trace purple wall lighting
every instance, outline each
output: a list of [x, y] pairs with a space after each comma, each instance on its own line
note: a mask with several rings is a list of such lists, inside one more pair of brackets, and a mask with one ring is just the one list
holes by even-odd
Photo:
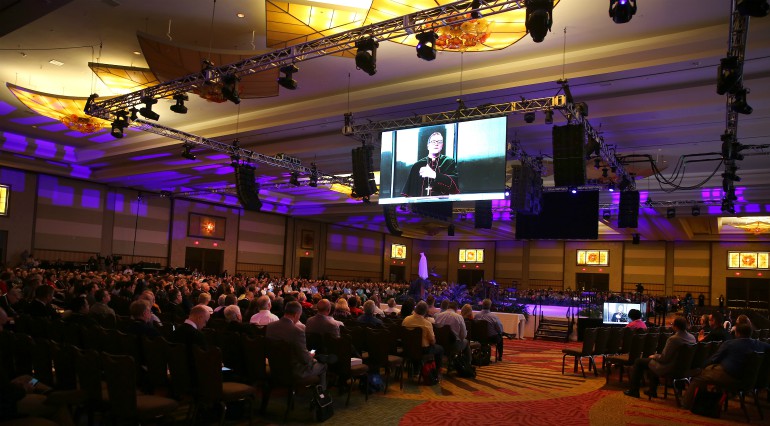
[[116, 192], [111, 191], [107, 193], [107, 210], [118, 212], [121, 212], [124, 200], [124, 195]]
[[0, 102], [0, 115], [6, 115], [16, 110], [17, 109], [13, 106], [5, 102], [1, 101]]
[[85, 208], [92, 209], [101, 209], [102, 204], [101, 195], [101, 191], [89, 189], [83, 189], [81, 197], [81, 206]]
[[115, 137], [108, 133], [107, 133], [92, 137], [88, 139], [91, 141], [97, 143], [103, 143], [115, 141]]
[[39, 129], [51, 132], [59, 132], [67, 130], [67, 128], [63, 123], [57, 122], [58, 123], [48, 125], [38, 126], [38, 130]]
[[53, 142], [36, 139], [35, 142], [36, 147], [35, 151], [35, 155], [40, 157], [47, 158], [56, 158], [57, 146]]
[[26, 152], [27, 148], [29, 144], [25, 137], [17, 134], [7, 132], [3, 132], [2, 135], [4, 140], [2, 142], [2, 148], [5, 150], [19, 152]]
[[70, 165], [71, 169], [70, 176], [78, 178], [90, 178], [92, 172], [89, 167], [76, 165], [72, 164], [74, 165]]
[[29, 125], [36, 125], [45, 123], [49, 123], [56, 122], [56, 120], [42, 116], [37, 115], [33, 116], [11, 119], [10, 121], [18, 124]]
[[130, 211], [132, 215], [137, 215], [137, 208], [138, 210], [138, 215], [142, 217], [146, 217], [148, 212], [148, 204], [146, 200], [141, 200], [137, 197], [132, 199], [129, 204], [130, 206]]
[[207, 164], [209, 165], [204, 165], [193, 167], [192, 169], [199, 172], [208, 170], [216, 168], [218, 168], [221, 166], [218, 164]]
[[230, 159], [230, 156], [226, 154], [216, 154], [212, 155], [206, 156], [206, 159], [216, 161], [226, 160]]
[[0, 182], [5, 184], [9, 184], [13, 192], [25, 192], [25, 174], [22, 172], [13, 170], [6, 168], [0, 168]]
[[53, 205], [74, 207], [75, 191], [73, 187], [60, 185], [58, 178], [45, 175], [40, 175], [38, 180], [39, 184], [39, 197], [49, 199]]
[[76, 138], [85, 138], [91, 135], [91, 134], [84, 133], [76, 131], [69, 131], [65, 133], [64, 133], [67, 137]]
[[215, 170], [215, 174], [218, 175], [230, 175], [234, 174], [234, 170], [233, 167], [229, 166], [222, 166]]
[[171, 153], [155, 153], [157, 154], [152, 154], [140, 156], [130, 157], [129, 160], [134, 161], [141, 161], [159, 158], [167, 157], [171, 155]]

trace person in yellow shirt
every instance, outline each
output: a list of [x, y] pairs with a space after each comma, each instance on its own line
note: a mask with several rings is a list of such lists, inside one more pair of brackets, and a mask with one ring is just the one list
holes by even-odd
[[413, 313], [402, 321], [402, 326], [408, 328], [414, 328], [418, 327], [422, 329], [422, 346], [424, 354], [430, 354], [434, 355], [437, 370], [440, 374], [442, 364], [441, 364], [444, 351], [443, 347], [436, 344], [435, 335], [433, 331], [433, 324], [426, 319], [428, 310], [428, 306], [423, 300], [416, 305]]

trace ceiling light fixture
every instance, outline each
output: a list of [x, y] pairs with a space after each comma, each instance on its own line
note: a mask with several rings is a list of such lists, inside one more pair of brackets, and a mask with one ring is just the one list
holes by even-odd
[[608, 168], [604, 167], [602, 170], [602, 177], [604, 178], [608, 178]]
[[64, 64], [64, 63], [55, 59], [51, 59], [50, 61], [49, 59], [49, 63], [56, 66], [63, 66]]
[[605, 221], [609, 221], [611, 218], [611, 211], [608, 209], [604, 209], [603, 212], [602, 216]]
[[289, 90], [295, 90], [297, 87], [297, 83], [292, 77], [294, 73], [299, 71], [295, 64], [291, 64], [280, 68], [280, 72], [286, 74], [278, 78], [278, 83], [283, 87]]
[[636, 0], [610, 0], [609, 15], [616, 24], [621, 24], [629, 22], [637, 11], [637, 7]]
[[741, 15], [755, 17], [763, 17], [767, 16], [770, 11], [770, 6], [767, 0], [739, 0], [736, 5], [736, 10], [738, 10]]
[[745, 88], [741, 88], [735, 92], [735, 99], [731, 107], [732, 111], [741, 114], [749, 115], [753, 112], [753, 108], [749, 105], [748, 105], [746, 97], [749, 90]]
[[471, 7], [472, 10], [470, 14], [472, 19], [479, 19], [482, 17], [482, 13], [477, 10], [481, 7], [481, 1], [479, 0], [472, 0]]
[[221, 92], [224, 98], [236, 104], [240, 104], [239, 89], [239, 84], [240, 78], [233, 73], [229, 73], [222, 76], [221, 81], [222, 85]]
[[181, 155], [184, 158], [193, 161], [197, 159], [196, 155], [192, 153], [191, 152], [191, 146], [187, 144], [183, 145], [183, 151]]
[[357, 50], [355, 58], [356, 68], [362, 70], [371, 76], [376, 73], [376, 52], [379, 45], [378, 41], [371, 37], [367, 37], [367, 38], [356, 41], [355, 46]]
[[123, 138], [124, 134], [123, 130], [128, 126], [128, 112], [124, 110], [117, 112], [115, 120], [111, 123], [111, 130], [110, 134], [115, 138]]
[[188, 108], [183, 103], [189, 99], [187, 95], [183, 93], [180, 93], [173, 96], [173, 98], [176, 102], [176, 104], [169, 107], [171, 111], [180, 114], [185, 114], [188, 112]]
[[720, 59], [720, 64], [718, 68], [717, 85], [717, 93], [722, 96], [726, 93], [735, 93], [736, 90], [740, 89], [740, 82], [742, 79], [742, 75], [739, 63], [739, 58], [736, 56], [727, 56], [727, 57]]
[[534, 122], [536, 117], [536, 116], [534, 112], [527, 112], [525, 113], [524, 114], [524, 119], [526, 123], [530, 124]]
[[696, 205], [692, 207], [691, 211], [691, 215], [695, 217], [699, 216], [700, 214], [700, 207], [697, 205]]
[[297, 172], [291, 172], [290, 177], [290, 184], [294, 186], [300, 186], [300, 184], [298, 180], [299, 176], [299, 173]]
[[158, 100], [148, 96], [140, 98], [141, 103], [146, 105], [138, 110], [139, 114], [148, 119], [156, 121], [159, 119], [159, 114], [152, 110], [152, 105], [157, 104]]
[[137, 120], [138, 118], [138, 114], [139, 110], [135, 107], [131, 107], [129, 110], [130, 114], [130, 120], [133, 121]]
[[525, 1], [526, 9], [525, 27], [535, 42], [539, 43], [543, 41], [547, 33], [551, 30], [553, 7], [553, 0], [529, 0]]
[[417, 57], [424, 60], [429, 61], [433, 61], [436, 57], [436, 49], [435, 45], [438, 38], [437, 32], [432, 31], [428, 31], [422, 33], [416, 34], [416, 36], [418, 43], [416, 47]]
[[614, 182], [610, 182], [607, 187], [607, 190], [610, 192], [614, 192], [615, 190], [615, 184]]
[[238, 13], [235, 15], [239, 18], [244, 18], [245, 16], [245, 14], [243, 13]]
[[666, 211], [666, 217], [670, 219], [675, 217], [676, 215], [676, 208], [674, 207], [668, 207]]
[[544, 121], [546, 125], [550, 125], [553, 124], [553, 110], [552, 110], [549, 108], [544, 111], [545, 118]]

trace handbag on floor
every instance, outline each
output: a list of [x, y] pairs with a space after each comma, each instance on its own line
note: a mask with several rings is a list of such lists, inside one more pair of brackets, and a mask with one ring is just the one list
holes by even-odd
[[721, 411], [727, 395], [721, 391], [709, 391], [704, 388], [696, 389], [691, 409], [691, 412], [695, 414], [712, 418], [719, 418], [721, 415]]
[[323, 389], [321, 385], [313, 386], [313, 398], [311, 402], [311, 406], [314, 411], [315, 420], [322, 423], [330, 418], [334, 415], [333, 403], [331, 395], [328, 391]]

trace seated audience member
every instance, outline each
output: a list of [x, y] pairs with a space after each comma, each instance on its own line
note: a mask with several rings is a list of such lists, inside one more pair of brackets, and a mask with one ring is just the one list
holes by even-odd
[[170, 341], [176, 343], [185, 344], [188, 348], [189, 359], [192, 359], [192, 346], [198, 346], [204, 350], [208, 349], [208, 345], [204, 335], [201, 330], [203, 329], [210, 318], [210, 314], [205, 305], [197, 305], [192, 307], [188, 318], [181, 324], [176, 326], [174, 331], [170, 334]]
[[723, 317], [720, 311], [715, 311], [710, 315], [709, 320], [710, 331], [707, 335], [702, 329], [698, 335], [698, 342], [725, 341], [732, 338], [728, 330], [725, 329], [723, 325]]
[[488, 322], [488, 337], [490, 341], [496, 344], [497, 361], [502, 361], [503, 349], [503, 327], [499, 318], [490, 311], [492, 303], [490, 299], [487, 298], [482, 301], [481, 312], [475, 316], [474, 320], [484, 320]]
[[736, 318], [735, 323], [731, 328], [729, 332], [731, 337], [731, 338], [735, 336], [736, 332], [735, 331], [738, 325], [742, 324], [746, 324], [750, 326], [753, 332], [753, 327], [751, 321], [747, 315], [743, 314], [741, 314]]
[[257, 298], [257, 306], [259, 311], [252, 316], [249, 321], [251, 324], [263, 326], [273, 322], [278, 321], [279, 318], [271, 312], [271, 302], [269, 296], [264, 295]]
[[474, 318], [473, 310], [471, 305], [466, 303], [462, 306], [460, 314], [464, 319], [473, 320]]
[[212, 315], [212, 318], [220, 318], [224, 319], [224, 311], [228, 306], [237, 305], [237, 297], [233, 294], [229, 294], [225, 295], [221, 295], [219, 299], [223, 300], [222, 301], [221, 305], [216, 309]]
[[458, 305], [456, 301], [447, 302], [447, 308], [442, 312], [436, 314], [435, 319], [436, 324], [448, 326], [452, 331], [456, 338], [454, 350], [462, 354], [467, 360], [469, 366], [471, 362], [471, 353], [468, 340], [466, 339], [467, 335], [467, 331], [464, 318], [456, 312]]
[[208, 311], [209, 315], [213, 314], [213, 308], [209, 305], [211, 301], [211, 294], [207, 292], [201, 292], [198, 297], [198, 305], [196, 306], [202, 306]]
[[9, 318], [17, 318], [19, 314], [17, 311], [17, 309], [22, 298], [22, 293], [21, 289], [15, 287], [9, 289], [7, 293], [1, 296], [0, 297], [0, 306], [6, 313]]
[[375, 302], [372, 300], [367, 300], [364, 304], [363, 314], [357, 318], [357, 321], [366, 325], [370, 327], [384, 327], [383, 321], [375, 316]]
[[351, 317], [351, 312], [347, 300], [343, 297], [339, 297], [336, 302], [333, 314], [334, 318], [341, 321], [347, 319]]
[[38, 285], [34, 291], [34, 299], [26, 307], [25, 313], [33, 317], [53, 319], [59, 319], [61, 316], [52, 304], [54, 293], [54, 288], [47, 285]]
[[699, 324], [701, 327], [701, 331], [702, 329], [705, 333], [709, 333], [711, 329], [710, 328], [710, 316], [707, 314], [702, 314], [699, 320]]
[[297, 300], [301, 305], [303, 308], [303, 310], [311, 309], [313, 308], [313, 304], [308, 301], [306, 296], [304, 292], [300, 291], [297, 295]]
[[411, 297], [409, 297], [402, 303], [401, 308], [399, 315], [402, 317], [400, 318], [406, 318], [412, 315], [413, 311], [415, 307], [415, 300]]
[[631, 388], [625, 391], [623, 394], [637, 398], [640, 397], [639, 390], [644, 373], [648, 371], [649, 390], [644, 393], [653, 397], [657, 397], [657, 388], [659, 381], [659, 377], [671, 372], [674, 367], [678, 351], [682, 345], [696, 343], [694, 336], [686, 331], [687, 325], [686, 319], [682, 317], [677, 317], [673, 322], [672, 327], [674, 331], [673, 335], [667, 339], [666, 344], [663, 350], [660, 354], [654, 354], [647, 358], [640, 358], [635, 361], [631, 379]]
[[424, 354], [433, 354], [437, 370], [440, 375], [444, 350], [441, 346], [436, 344], [435, 335], [433, 329], [433, 324], [425, 318], [428, 310], [428, 306], [424, 301], [420, 301], [415, 307], [413, 313], [402, 321], [402, 326], [406, 328], [414, 328], [419, 327], [422, 331], [422, 346]]
[[352, 317], [356, 318], [363, 314], [364, 312], [359, 306], [359, 300], [355, 295], [348, 300], [348, 305], [350, 313]]
[[705, 389], [707, 385], [729, 386], [747, 379], [746, 361], [753, 352], [765, 352], [770, 351], [770, 344], [757, 340], [751, 339], [752, 328], [746, 324], [741, 324], [736, 327], [736, 338], [724, 341], [719, 347], [716, 353], [710, 357], [700, 375], [693, 378], [686, 391], [683, 402], [683, 408], [690, 409], [697, 389]]
[[428, 317], [434, 317], [436, 313], [440, 312], [440, 309], [436, 308], [435, 305], [435, 297], [431, 294], [426, 298], [426, 302], [428, 306]]
[[242, 313], [247, 312], [251, 301], [254, 299], [254, 292], [250, 290], [247, 290], [240, 296], [238, 298], [237, 304], [240, 308]]
[[389, 298], [387, 302], [387, 306], [388, 306], [384, 311], [385, 315], [386, 315], [390, 316], [391, 314], [396, 315], [400, 314], [400, 310], [397, 306], [396, 302], [394, 298]]
[[88, 316], [89, 310], [89, 305], [86, 297], [82, 296], [74, 297], [70, 302], [70, 310], [64, 320], [65, 322], [79, 325], [77, 326], [86, 327], [98, 325], [97, 321], [92, 317]]
[[110, 316], [115, 317], [115, 311], [107, 305], [111, 299], [110, 293], [105, 289], [98, 289], [94, 294], [95, 303], [91, 306], [89, 311], [90, 315], [97, 316]]
[[330, 316], [331, 306], [331, 302], [327, 299], [321, 299], [316, 306], [317, 313], [311, 317], [307, 319], [305, 333], [312, 333], [321, 335], [328, 334], [332, 335], [334, 337], [340, 337], [340, 328], [343, 324]]
[[321, 388], [326, 388], [326, 365], [315, 360], [313, 356], [307, 349], [305, 332], [295, 325], [299, 320], [302, 310], [302, 306], [297, 301], [293, 301], [286, 304], [284, 308], [284, 314], [280, 319], [267, 325], [265, 333], [267, 339], [280, 340], [286, 342], [290, 345], [297, 363], [293, 369], [293, 374], [299, 378], [304, 378], [314, 376], [319, 376]]
[[147, 300], [140, 299], [131, 303], [129, 308], [131, 319], [132, 320], [125, 332], [136, 335], [140, 337], [145, 336], [152, 338], [160, 335], [160, 332], [153, 326], [151, 306]]
[[632, 320], [625, 327], [634, 330], [646, 330], [647, 328], [645, 322], [641, 320], [642, 316], [642, 312], [636, 309], [631, 309], [628, 314], [628, 318]]
[[228, 331], [232, 331], [240, 333], [247, 333], [251, 330], [253, 326], [243, 323], [241, 311], [237, 304], [233, 304], [226, 307], [225, 306], [223, 314], [226, 324], [226, 328]]
[[183, 297], [182, 293], [179, 289], [175, 288], [171, 288], [168, 292], [168, 302], [165, 308], [166, 314], [172, 316], [175, 323], [183, 321], [187, 316], [183, 304]]

